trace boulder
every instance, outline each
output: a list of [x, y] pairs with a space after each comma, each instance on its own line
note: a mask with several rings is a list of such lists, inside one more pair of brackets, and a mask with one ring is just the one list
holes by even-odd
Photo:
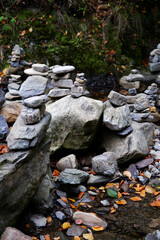
[[99, 124], [99, 121], [103, 111], [103, 103], [100, 101], [85, 97], [77, 98], [79, 99], [70, 97], [72, 96], [68, 96], [46, 106], [46, 110], [51, 113], [52, 119], [48, 131], [48, 136], [52, 139], [51, 150], [53, 152], [61, 147], [69, 149], [85, 149], [89, 147], [94, 137]]
[[119, 84], [125, 89], [127, 90], [131, 88], [139, 89], [140, 87], [140, 81], [128, 82], [130, 81], [128, 81], [126, 76], [123, 76], [120, 80]]
[[125, 105], [127, 101], [125, 96], [121, 94], [119, 94], [119, 93], [112, 90], [109, 94], [108, 96], [110, 103], [116, 106], [121, 106]]
[[106, 108], [104, 111], [103, 120], [103, 121], [108, 128], [112, 130], [119, 131], [120, 131], [131, 125], [131, 116], [129, 108], [127, 104], [123, 106], [115, 108], [110, 104], [107, 103]]
[[20, 115], [14, 124], [8, 136], [7, 137], [7, 143], [9, 148], [18, 150], [19, 149], [27, 149], [31, 147], [35, 147], [37, 144], [41, 142], [41, 141], [45, 135], [49, 124], [51, 119], [51, 115], [48, 113], [46, 113], [39, 123], [32, 125], [25, 125], [24, 121], [22, 119]]
[[5, 98], [5, 94], [0, 88], [0, 107], [3, 105], [6, 100]]
[[22, 233], [22, 232], [15, 228], [11, 227], [7, 227], [1, 237], [1, 240], [32, 240], [30, 237]]
[[85, 181], [89, 178], [89, 174], [83, 171], [75, 169], [65, 169], [65, 170], [61, 172], [58, 178], [58, 181], [63, 184], [71, 184], [73, 185], [80, 184]]
[[21, 112], [23, 105], [21, 103], [13, 102], [15, 103], [11, 103], [6, 105], [0, 109], [0, 114], [5, 118], [8, 123], [12, 123], [16, 121]]
[[92, 163], [93, 171], [97, 173], [97, 174], [108, 175], [106, 176], [111, 176], [116, 172], [117, 168], [117, 162], [115, 156], [116, 155], [112, 152], [104, 152], [103, 154], [99, 155], [96, 156], [92, 158]]
[[0, 140], [4, 139], [7, 135], [9, 131], [8, 125], [5, 119], [1, 114], [0, 116]]
[[17, 218], [22, 212], [37, 191], [39, 186], [46, 174], [48, 169], [49, 161], [49, 152], [50, 142], [46, 141], [34, 148], [29, 150], [21, 151], [11, 151], [7, 153], [0, 155], [0, 232], [1, 234], [8, 225], [13, 225], [17, 219]]
[[73, 154], [71, 154], [67, 156], [62, 158], [57, 162], [56, 166], [58, 170], [62, 171], [66, 169], [67, 168], [74, 169], [78, 168], [78, 161], [76, 160], [76, 156]]
[[101, 134], [101, 147], [103, 147], [106, 151], [110, 151], [115, 153], [116, 158], [119, 164], [122, 164], [126, 162], [138, 160], [143, 159], [148, 153], [148, 147], [153, 144], [152, 143], [153, 132], [154, 128], [154, 124], [152, 123], [144, 122], [146, 123], [142, 123], [134, 122], [133, 120], [132, 125], [133, 131], [128, 135], [124, 137], [120, 136], [106, 128], [104, 128], [102, 133]]
[[48, 79], [44, 77], [40, 76], [31, 76], [29, 77], [25, 80], [21, 86], [20, 91], [19, 89], [19, 94], [23, 99], [35, 96], [44, 94], [47, 87], [47, 85]]

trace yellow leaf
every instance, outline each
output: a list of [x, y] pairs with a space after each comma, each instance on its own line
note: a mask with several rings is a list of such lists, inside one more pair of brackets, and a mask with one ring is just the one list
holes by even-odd
[[139, 192], [145, 188], [145, 185], [140, 187], [139, 185], [136, 187], [133, 188], [138, 192]]
[[149, 186], [146, 186], [145, 189], [146, 192], [149, 193], [153, 194], [157, 191], [155, 189]]
[[113, 213], [117, 212], [115, 211], [117, 210], [113, 207], [111, 207], [110, 210], [110, 214]]
[[135, 184], [136, 183], [131, 183], [129, 186], [129, 188], [132, 188]]
[[80, 240], [80, 237], [76, 236], [74, 236], [74, 240]]
[[104, 227], [102, 226], [96, 226], [98, 227], [93, 227], [91, 228], [95, 231], [103, 231], [104, 229]]
[[118, 190], [118, 198], [121, 198], [122, 196], [122, 195]]
[[61, 199], [63, 202], [68, 203], [68, 201], [66, 197], [61, 197]]
[[104, 190], [105, 189], [104, 186], [102, 186], [98, 188], [100, 189], [98, 190]]
[[31, 26], [29, 29], [30, 34], [33, 30], [33, 28]]
[[123, 175], [128, 177], [130, 179], [132, 175], [131, 176], [131, 172], [127, 171], [125, 171], [124, 170]]
[[138, 196], [130, 198], [132, 201], [139, 201], [143, 200], [139, 197]]
[[83, 238], [89, 240], [93, 240], [94, 238], [92, 234], [90, 233], [86, 234], [83, 234]]
[[119, 201], [116, 201], [116, 203], [122, 205], [126, 205], [127, 204], [126, 200], [123, 199]]
[[62, 226], [63, 229], [68, 229], [70, 227], [70, 223], [68, 222], [64, 222]]
[[89, 189], [92, 190], [96, 190], [96, 188], [92, 186], [90, 186]]
[[145, 197], [146, 196], [146, 192], [145, 189], [144, 189], [140, 191], [140, 195], [141, 197]]
[[71, 201], [71, 202], [75, 202], [77, 200], [69, 198], [67, 199]]

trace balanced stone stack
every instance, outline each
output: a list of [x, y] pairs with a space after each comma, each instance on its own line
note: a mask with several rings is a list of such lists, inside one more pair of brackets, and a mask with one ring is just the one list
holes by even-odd
[[148, 96], [142, 96], [140, 97], [135, 101], [134, 106], [134, 110], [131, 114], [132, 118], [132, 120], [139, 122], [152, 122], [154, 118], [151, 114], [150, 109], [150, 103], [148, 98], [146, 97]]
[[140, 82], [143, 81], [144, 81], [144, 77], [143, 75], [138, 73], [138, 70], [134, 69], [130, 71], [132, 72], [127, 76], [123, 76], [120, 80], [119, 84], [125, 89], [127, 90], [129, 89], [136, 88], [134, 89], [139, 89], [140, 87]]
[[107, 127], [108, 128], [112, 130], [117, 131], [118, 134], [123, 136], [128, 134], [133, 130], [131, 126], [132, 121], [131, 116], [131, 115], [128, 104], [127, 105], [127, 100], [125, 96], [118, 93], [114, 91], [111, 91], [108, 96], [109, 100], [106, 102], [105, 103], [105, 108], [103, 117], [103, 121], [104, 123]]
[[36, 75], [43, 76], [47, 76], [48, 74], [49, 67], [47, 65], [43, 64], [34, 64], [33, 63], [32, 68], [27, 68], [29, 69], [24, 70], [24, 73], [31, 76]]
[[19, 75], [23, 74], [24, 67], [32, 65], [24, 60], [23, 59], [23, 58], [25, 54], [25, 50], [24, 52], [23, 48], [19, 47], [19, 45], [15, 45], [13, 49], [12, 50], [11, 56], [10, 57], [9, 55], [10, 59], [8, 62], [10, 63], [10, 67], [6, 69], [6, 75], [15, 74], [21, 74]]
[[53, 88], [49, 92], [48, 97], [53, 101], [57, 100], [70, 94], [71, 93], [71, 89], [73, 85], [73, 80], [69, 78], [71, 74], [69, 74], [75, 70], [75, 67], [73, 66], [61, 66], [58, 65], [50, 67], [49, 76], [51, 79], [51, 84]]
[[87, 95], [88, 92], [85, 91], [85, 85], [86, 79], [84, 77], [84, 73], [77, 73], [76, 78], [74, 84], [74, 86], [72, 86], [71, 91], [71, 96], [76, 98], [77, 97], [83, 96]]
[[150, 60], [149, 67], [150, 71], [153, 72], [159, 72], [160, 70], [160, 44], [158, 44], [156, 49], [155, 49], [150, 53], [149, 62]]
[[6, 93], [5, 98], [8, 100], [16, 100], [21, 98], [19, 94], [19, 90], [22, 83], [21, 76], [19, 75], [15, 75], [11, 74], [9, 78], [9, 82], [8, 87], [9, 92]]
[[29, 76], [21, 86], [19, 93], [23, 100], [23, 104], [24, 106], [22, 110], [20, 115], [13, 126], [7, 138], [7, 142], [10, 149], [28, 149], [28, 148], [36, 146], [43, 138], [45, 134], [50, 121], [51, 117], [49, 113], [45, 113], [45, 102], [47, 101], [47, 97], [45, 93], [47, 86], [48, 79], [41, 76]]

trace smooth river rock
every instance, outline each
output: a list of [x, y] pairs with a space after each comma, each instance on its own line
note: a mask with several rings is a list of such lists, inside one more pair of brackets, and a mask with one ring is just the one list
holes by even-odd
[[8, 133], [9, 132], [9, 128], [7, 123], [5, 119], [1, 114], [0, 117], [0, 140], [4, 139]]
[[5, 98], [5, 94], [0, 88], [0, 107], [3, 105], [6, 100]]
[[85, 181], [89, 178], [89, 174], [83, 171], [75, 169], [65, 169], [65, 170], [61, 172], [58, 178], [58, 181], [63, 184], [70, 184], [74, 185], [76, 184], [80, 184]]
[[0, 109], [0, 114], [5, 118], [8, 123], [12, 123], [16, 121], [22, 110], [23, 106], [21, 103], [15, 102], [13, 103], [11, 103], [6, 105]]
[[52, 69], [53, 73], [58, 75], [61, 74], [65, 74], [71, 72], [75, 70], [75, 67], [73, 66], [68, 66], [70, 65], [66, 66], [58, 66], [54, 68], [53, 67], [53, 71]]
[[7, 227], [1, 237], [1, 240], [32, 240], [30, 237], [22, 233], [22, 232], [15, 228], [11, 227]]
[[67, 96], [53, 103], [46, 106], [46, 110], [51, 113], [52, 119], [48, 131], [48, 136], [52, 139], [51, 148], [51, 153], [62, 147], [72, 149], [85, 149], [89, 147], [94, 137], [99, 125], [99, 121], [103, 111], [103, 103], [100, 101], [85, 97], [82, 97], [77, 99], [70, 97], [72, 96]]

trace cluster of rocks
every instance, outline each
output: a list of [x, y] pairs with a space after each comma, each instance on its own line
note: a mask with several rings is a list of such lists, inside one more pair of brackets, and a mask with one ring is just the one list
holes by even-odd
[[70, 79], [71, 73], [72, 72], [76, 69], [75, 68], [74, 66], [61, 66], [57, 65], [59, 66], [54, 66], [50, 67], [49, 76], [51, 79], [51, 81], [52, 89], [49, 91], [48, 96], [52, 101], [57, 100], [61, 98], [70, 94], [71, 94], [71, 89], [73, 85], [73, 81], [74, 80]]
[[20, 46], [16, 44], [12, 50], [11, 55], [10, 57], [9, 55], [10, 60], [8, 62], [10, 63], [10, 67], [6, 69], [6, 75], [8, 76], [12, 74], [21, 74], [19, 75], [23, 74], [24, 67], [32, 65], [30, 63], [26, 62], [23, 58], [25, 54], [25, 53], [24, 49], [20, 47]]
[[76, 78], [74, 82], [74, 86], [72, 86], [71, 91], [71, 96], [76, 98], [81, 96], [85, 96], [89, 94], [90, 93], [86, 91], [85, 88], [85, 84], [86, 80], [84, 76], [84, 73], [77, 73]]
[[32, 67], [24, 70], [24, 73], [27, 75], [33, 76], [34, 75], [42, 76], [46, 76], [48, 75], [49, 67], [45, 64], [40, 64], [36, 63], [38, 64], [32, 64]]
[[150, 53], [149, 62], [150, 60], [149, 67], [150, 71], [154, 73], [155, 72], [159, 72], [160, 70], [160, 44], [158, 44], [156, 49], [155, 49]]
[[132, 72], [127, 76], [123, 76], [120, 80], [119, 83], [124, 89], [128, 90], [133, 88], [138, 89], [140, 88], [140, 82], [143, 82], [144, 81], [144, 77], [143, 75], [138, 73], [138, 70], [134, 69], [130, 71]]
[[21, 96], [19, 94], [19, 90], [21, 86], [22, 82], [21, 77], [20, 75], [15, 75], [11, 74], [8, 81], [8, 91], [10, 91], [6, 93], [5, 98], [10, 101], [14, 100], [21, 99]]

